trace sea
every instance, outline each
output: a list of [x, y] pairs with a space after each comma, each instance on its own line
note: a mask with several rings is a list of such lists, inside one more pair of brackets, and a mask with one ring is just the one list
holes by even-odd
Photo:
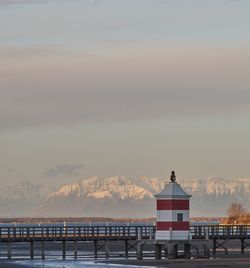
[[117, 264], [96, 263], [96, 262], [89, 260], [80, 261], [74, 260], [51, 260], [45, 259], [47, 260], [22, 260], [7, 262], [3, 262], [2, 264], [7, 263], [5, 264], [15, 264], [20, 268], [19, 264], [20, 265], [27, 268], [31, 267], [36, 268], [44, 267], [45, 268], [129, 268], [135, 268], [142, 267], [140, 268], [147, 267], [147, 268], [150, 266], [141, 266]]

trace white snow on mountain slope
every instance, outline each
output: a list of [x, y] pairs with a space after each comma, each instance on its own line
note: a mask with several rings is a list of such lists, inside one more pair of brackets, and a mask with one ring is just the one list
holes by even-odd
[[153, 197], [152, 193], [148, 190], [134, 183], [133, 180], [123, 176], [114, 176], [116, 177], [105, 178], [105, 179], [98, 177], [92, 177], [86, 180], [83, 180], [78, 183], [76, 183], [69, 185], [65, 185], [55, 192], [51, 194], [50, 198], [60, 197], [65, 196], [73, 196], [78, 199], [82, 197], [91, 197], [99, 199], [102, 198], [115, 198], [124, 200], [127, 199], [142, 199], [147, 197], [151, 198]]

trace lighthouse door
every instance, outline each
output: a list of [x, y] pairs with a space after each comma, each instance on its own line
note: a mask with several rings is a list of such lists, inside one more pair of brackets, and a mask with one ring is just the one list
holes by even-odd
[[183, 213], [177, 213], [177, 222], [182, 222], [183, 220]]

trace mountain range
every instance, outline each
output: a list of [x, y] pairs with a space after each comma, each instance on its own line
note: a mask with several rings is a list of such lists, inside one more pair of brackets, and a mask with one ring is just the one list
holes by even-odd
[[[162, 190], [165, 184], [165, 180], [160, 178], [136, 177], [115, 176], [113, 177], [92, 177], [84, 179], [72, 184], [66, 184], [56, 189], [50, 188], [24, 181], [14, 186], [0, 189], [0, 217], [16, 217], [20, 216], [47, 217], [72, 217], [76, 216], [115, 217], [155, 217], [155, 200], [154, 195]], [[178, 181], [186, 192], [192, 195], [191, 202], [191, 216], [209, 216], [216, 217], [226, 215], [227, 209], [232, 202], [242, 203], [245, 208], [250, 209], [250, 178], [234, 179], [225, 179], [217, 177], [210, 177], [205, 179], [178, 179]]]

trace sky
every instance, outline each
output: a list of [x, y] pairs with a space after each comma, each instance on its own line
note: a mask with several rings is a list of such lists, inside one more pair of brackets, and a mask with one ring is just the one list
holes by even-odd
[[130, 176], [169, 177], [171, 170], [176, 170], [177, 177], [204, 178], [210, 176], [229, 178], [250, 177], [249, 161], [250, 157], [250, 32], [250, 1], [238, 0], [0, 0], [0, 188], [26, 180], [45, 185], [58, 185], [74, 182], [90, 176], [108, 176], [121, 175]]

